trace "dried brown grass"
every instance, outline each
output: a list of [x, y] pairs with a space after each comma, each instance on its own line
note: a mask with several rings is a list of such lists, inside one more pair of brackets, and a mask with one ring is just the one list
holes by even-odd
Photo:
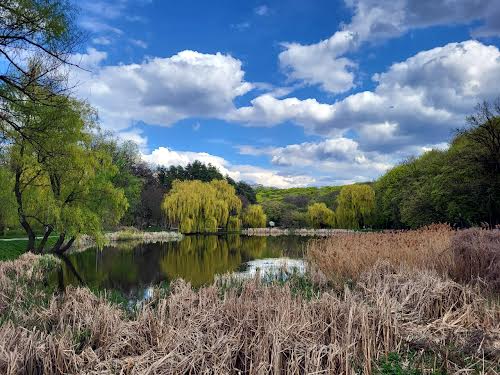
[[[393, 266], [386, 262], [376, 265], [371, 271], [360, 274], [356, 287], [338, 293], [326, 289], [318, 298], [306, 299], [293, 293], [288, 286], [262, 284], [258, 278], [244, 282], [241, 289], [227, 289], [223, 295], [216, 284], [196, 291], [182, 281], [175, 283], [168, 297], [159, 292], [133, 316], [129, 316], [118, 307], [82, 288], [68, 288], [63, 295], [53, 295], [49, 304], [30, 311], [23, 310], [26, 319], [14, 321], [9, 320], [0, 326], [0, 374], [222, 374], [315, 373], [336, 374], [373, 373], [378, 360], [390, 352], [405, 352], [409, 347], [422, 353], [431, 351], [450, 372], [470, 367], [477, 361], [491, 374], [500, 363], [496, 346], [500, 336], [500, 314], [497, 307], [490, 307], [475, 289], [446, 279], [433, 270], [417, 271]], [[20, 270], [37, 260], [28, 254], [9, 266]], [[11, 273], [0, 272], [0, 285], [11, 288]], [[9, 295], [0, 295], [0, 307], [11, 303]], [[43, 275], [31, 273], [32, 281]]]
[[478, 280], [492, 292], [500, 293], [500, 230], [491, 230], [469, 229], [455, 233], [452, 242], [452, 249], [454, 260], [454, 267], [450, 269], [450, 276], [454, 279], [461, 282], [469, 282]]
[[361, 274], [369, 271], [377, 262], [385, 261], [394, 266], [403, 266], [417, 270], [433, 270], [443, 276], [450, 276], [453, 280], [463, 283], [478, 284], [495, 293], [500, 292], [500, 230], [488, 230], [476, 228], [458, 231], [453, 230], [445, 225], [435, 225], [418, 230], [368, 233], [340, 233], [329, 238], [310, 241], [307, 250], [307, 255], [313, 267], [331, 281], [342, 285], [347, 280], [357, 281]]
[[412, 231], [360, 232], [340, 233], [325, 239], [318, 239], [309, 242], [307, 250], [308, 257], [312, 264], [330, 278], [343, 284], [345, 280], [357, 280], [361, 274], [370, 270], [377, 262], [386, 261], [394, 266], [404, 265], [413, 269], [434, 270], [440, 274], [447, 274], [449, 267], [453, 265], [453, 257], [451, 251], [451, 245], [454, 232], [447, 226], [441, 225], [434, 226]]

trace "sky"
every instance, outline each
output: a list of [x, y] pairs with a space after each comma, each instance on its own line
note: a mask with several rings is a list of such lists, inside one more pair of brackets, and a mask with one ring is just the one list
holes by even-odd
[[455, 130], [465, 126], [465, 118], [481, 100], [491, 101], [500, 96], [500, 1], [496, 0], [216, 0], [212, 1], [122, 0], [79, 0], [77, 23], [85, 33], [85, 41], [72, 59], [81, 67], [70, 74], [78, 97], [86, 100], [98, 110], [101, 126], [123, 140], [134, 140], [139, 146], [144, 160], [154, 165], [184, 165], [195, 160], [211, 163], [233, 178], [251, 183], [282, 188], [301, 186], [340, 185], [374, 180], [394, 165], [433, 148], [445, 149]]

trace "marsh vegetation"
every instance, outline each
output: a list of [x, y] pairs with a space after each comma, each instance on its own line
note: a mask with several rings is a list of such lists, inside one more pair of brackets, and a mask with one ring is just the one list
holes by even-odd
[[[499, 256], [500, 233], [476, 230], [457, 233], [441, 226], [416, 232], [343, 234], [310, 242], [308, 253], [312, 268], [307, 276], [291, 275], [285, 280], [281, 277], [255, 278], [239, 281], [223, 279], [197, 289], [180, 280], [162, 288], [156, 287], [142, 306], [134, 310], [125, 309], [104, 294], [94, 294], [87, 288], [67, 287], [65, 293], [58, 293], [49, 287], [47, 267], [54, 267], [52, 259], [27, 254], [15, 261], [0, 263], [0, 310], [3, 320], [0, 330], [0, 371], [9, 374], [34, 373], [203, 373], [207, 372], [228, 373], [392, 373], [398, 369], [403, 373], [452, 373], [465, 370], [475, 373], [496, 373], [499, 369], [500, 312], [495, 273], [488, 265], [474, 264], [478, 254], [485, 259]], [[464, 267], [474, 271], [465, 276], [461, 271]]]

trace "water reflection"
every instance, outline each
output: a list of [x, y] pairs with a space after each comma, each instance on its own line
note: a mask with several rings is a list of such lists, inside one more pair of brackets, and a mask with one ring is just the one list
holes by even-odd
[[[139, 298], [147, 291], [149, 286], [178, 278], [182, 278], [190, 282], [195, 287], [210, 283], [214, 280], [215, 275], [237, 272], [254, 273], [257, 268], [273, 268], [284, 264], [298, 266], [297, 259], [301, 259], [307, 238], [293, 236], [271, 237], [251, 237], [236, 235], [226, 236], [188, 236], [178, 242], [139, 244], [125, 244], [119, 247], [107, 247], [100, 251], [95, 248], [69, 255], [68, 260], [63, 267], [63, 281], [65, 285], [78, 285], [84, 283], [91, 288], [100, 289], [117, 289], [127, 296]], [[263, 259], [267, 261], [255, 262]]]
[[261, 275], [274, 274], [279, 272], [284, 269], [292, 272], [296, 272], [302, 275], [305, 271], [305, 262], [301, 259], [293, 259], [285, 257], [281, 258], [259, 259], [250, 261], [242, 265], [236, 274], [237, 276], [244, 277], [253, 277], [259, 271]]

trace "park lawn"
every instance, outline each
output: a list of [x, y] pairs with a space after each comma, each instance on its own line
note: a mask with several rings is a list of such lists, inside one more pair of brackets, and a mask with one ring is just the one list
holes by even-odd
[[[0, 238], [0, 261], [12, 260], [17, 258], [26, 251], [27, 239], [15, 240], [4, 241]], [[51, 246], [56, 243], [57, 237], [50, 237], [47, 242], [48, 246]], [[38, 244], [39, 239], [36, 243]]]

